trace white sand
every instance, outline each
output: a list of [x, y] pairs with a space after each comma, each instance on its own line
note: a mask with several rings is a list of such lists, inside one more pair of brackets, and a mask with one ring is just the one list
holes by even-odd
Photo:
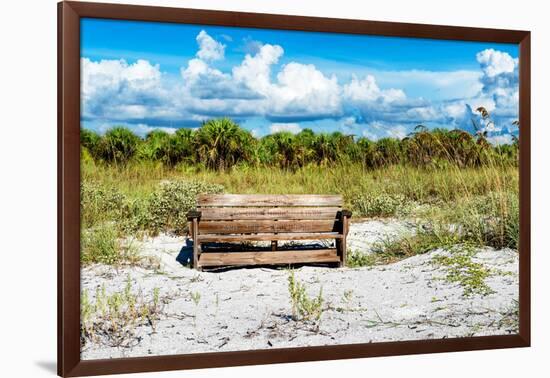
[[[461, 285], [445, 281], [446, 269], [432, 263], [433, 256], [447, 252], [438, 250], [384, 266], [357, 268], [331, 268], [306, 266], [296, 270], [296, 278], [305, 283], [311, 296], [316, 295], [322, 285], [325, 308], [318, 331], [313, 324], [293, 321], [287, 286], [288, 273], [282, 269], [250, 268], [234, 269], [217, 272], [199, 272], [186, 268], [176, 260], [184, 261], [189, 256], [185, 238], [163, 235], [142, 242], [141, 249], [144, 254], [156, 256], [161, 260], [161, 273], [155, 270], [136, 267], [118, 269], [97, 265], [84, 268], [82, 272], [82, 287], [93, 293], [98, 286], [105, 285], [107, 292], [123, 290], [128, 274], [132, 278], [134, 288], [149, 294], [157, 286], [166, 301], [161, 318], [154, 330], [148, 325], [137, 327], [134, 346], [127, 348], [107, 346], [100, 338], [95, 342], [88, 342], [82, 353], [82, 359], [144, 356], [216, 351], [227, 351], [338, 344], [489, 335], [517, 332], [506, 316], [514, 307], [514, 302], [518, 297], [518, 256], [516, 251], [487, 249], [478, 250], [474, 259], [496, 272], [485, 281], [495, 293], [486, 296], [476, 295], [464, 297]], [[369, 253], [369, 249], [376, 241], [410, 231], [412, 226], [400, 221], [373, 221], [351, 224], [349, 248]], [[191, 292], [202, 295], [198, 307], [191, 298]]]

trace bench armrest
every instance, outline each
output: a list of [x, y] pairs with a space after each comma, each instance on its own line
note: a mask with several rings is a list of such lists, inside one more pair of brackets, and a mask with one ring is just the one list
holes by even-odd
[[342, 210], [341, 212], [341, 216], [344, 217], [351, 218], [352, 216], [352, 211], [348, 210]]
[[187, 219], [188, 221], [192, 221], [194, 219], [200, 219], [202, 214], [201, 211], [193, 210], [192, 210], [187, 213]]

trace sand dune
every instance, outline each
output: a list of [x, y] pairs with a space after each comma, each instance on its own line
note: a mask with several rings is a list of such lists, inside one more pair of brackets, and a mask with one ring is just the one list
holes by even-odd
[[[147, 324], [139, 325], [131, 336], [134, 340], [129, 347], [112, 347], [101, 334], [93, 341], [88, 339], [82, 351], [82, 359], [91, 359], [290, 347], [489, 335], [516, 333], [515, 308], [518, 295], [518, 256], [516, 251], [485, 248], [475, 251], [473, 261], [480, 263], [492, 272], [485, 282], [494, 293], [484, 296], [480, 295], [464, 296], [464, 289], [459, 283], [446, 281], [447, 269], [434, 263], [434, 257], [449, 254], [443, 250], [436, 250], [388, 265], [356, 268], [332, 268], [305, 266], [295, 270], [296, 278], [307, 285], [308, 293], [313, 296], [323, 289], [323, 313], [319, 324], [292, 320], [288, 289], [288, 273], [285, 269], [257, 268], [233, 269], [215, 272], [198, 272], [181, 265], [186, 261], [189, 242], [183, 237], [162, 235], [140, 242], [140, 251], [145, 255], [154, 256], [160, 263], [160, 269], [141, 267], [116, 268], [99, 265], [90, 266], [82, 269], [82, 288], [92, 293], [104, 284], [107, 292], [122, 291], [129, 275], [134, 289], [146, 293], [158, 286], [164, 304], [160, 318], [154, 328]], [[372, 244], [386, 237], [394, 237], [413, 229], [407, 222], [371, 220], [352, 224], [348, 241], [350, 249], [371, 253]], [[200, 301], [192, 301], [191, 293], [200, 293]]]

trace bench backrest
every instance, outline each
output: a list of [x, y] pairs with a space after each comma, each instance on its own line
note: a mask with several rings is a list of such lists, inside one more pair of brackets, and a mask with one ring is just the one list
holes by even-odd
[[342, 196], [338, 195], [252, 195], [223, 194], [219, 195], [199, 195], [198, 200], [198, 208], [201, 212], [201, 217], [199, 230], [200, 234], [228, 234], [251, 233], [292, 233], [341, 232], [342, 224], [340, 217], [343, 201]]

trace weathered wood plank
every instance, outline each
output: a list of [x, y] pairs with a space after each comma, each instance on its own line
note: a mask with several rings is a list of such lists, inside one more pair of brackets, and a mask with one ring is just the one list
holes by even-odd
[[327, 232], [325, 233], [290, 233], [268, 234], [253, 234], [249, 235], [245, 234], [241, 235], [198, 235], [197, 238], [199, 242], [229, 242], [252, 241], [260, 241], [283, 240], [312, 240], [335, 239], [341, 239], [343, 235], [337, 232]]
[[199, 234], [228, 234], [251, 233], [278, 233], [282, 232], [286, 233], [323, 232], [334, 232], [341, 231], [342, 227], [342, 221], [330, 219], [328, 220], [283, 220], [279, 221], [269, 220], [248, 220], [242, 221], [238, 220], [232, 221], [201, 221], [199, 224]]
[[203, 253], [200, 255], [199, 266], [206, 267], [210, 266], [231, 265], [285, 264], [318, 262], [319, 263], [338, 262], [339, 260], [335, 249], [324, 249], [322, 250], [281, 251], [273, 252], [239, 252], [217, 253]]
[[308, 220], [331, 219], [335, 219], [341, 209], [340, 207], [249, 207], [231, 207], [223, 208], [209, 207], [205, 207], [200, 209], [202, 214], [201, 220], [270, 220], [276, 219], [283, 220]]
[[260, 195], [222, 194], [203, 194], [198, 196], [198, 204], [200, 207], [205, 206], [237, 207], [272, 206], [329, 206], [338, 207], [342, 206], [343, 200], [341, 195]]

